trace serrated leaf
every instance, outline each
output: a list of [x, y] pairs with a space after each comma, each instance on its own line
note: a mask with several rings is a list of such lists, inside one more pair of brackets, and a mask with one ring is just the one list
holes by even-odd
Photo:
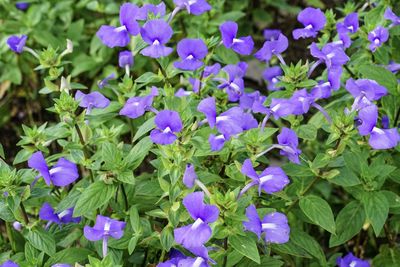
[[101, 181], [97, 181], [84, 190], [80, 196], [78, 200], [74, 209], [73, 217], [77, 217], [87, 214], [85, 213], [91, 212], [104, 205], [108, 203], [108, 202], [115, 194], [117, 186], [113, 185], [107, 185]]
[[54, 255], [56, 252], [56, 245], [54, 237], [48, 232], [47, 232], [40, 228], [37, 228], [30, 231], [26, 237], [32, 246], [39, 250], [44, 252], [50, 256]]

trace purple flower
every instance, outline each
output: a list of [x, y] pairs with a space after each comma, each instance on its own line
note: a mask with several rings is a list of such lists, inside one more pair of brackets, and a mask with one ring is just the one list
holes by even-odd
[[183, 178], [183, 182], [186, 187], [191, 188], [194, 186], [195, 182], [196, 178], [197, 180], [197, 175], [195, 171], [194, 166], [193, 164], [187, 164], [184, 174]]
[[173, 267], [180, 266], [178, 265], [180, 261], [186, 258], [186, 256], [178, 250], [174, 249], [172, 249], [169, 254], [169, 260], [166, 261], [157, 265], [157, 267]]
[[270, 243], [282, 244], [289, 241], [290, 227], [289, 228], [287, 217], [282, 213], [278, 212], [274, 212], [267, 214], [261, 222], [255, 206], [251, 205], [246, 208], [246, 216], [249, 220], [247, 222], [243, 222], [244, 227], [246, 231], [250, 231], [256, 234], [260, 238], [262, 233], [265, 233], [265, 242]]
[[128, 45], [130, 41], [130, 35], [135, 35], [139, 34], [140, 30], [140, 25], [136, 20], [138, 15], [140, 11], [139, 7], [131, 3], [124, 3], [120, 8], [120, 14], [119, 15], [121, 27], [117, 27], [106, 25], [102, 25], [96, 34], [103, 44], [111, 48], [116, 47], [123, 47]]
[[370, 134], [369, 142], [370, 146], [375, 149], [389, 149], [397, 146], [397, 145], [400, 140], [400, 136], [398, 132], [397, 128], [387, 129], [381, 129], [376, 127], [377, 123], [378, 115], [378, 109], [374, 104], [361, 108], [356, 119], [356, 122], [360, 135], [364, 136]]
[[371, 104], [371, 101], [379, 100], [379, 99], [387, 94], [386, 88], [380, 85], [373, 80], [367, 79], [361, 79], [355, 80], [351, 78], [347, 80], [345, 88], [355, 99], [352, 109], [352, 111], [362, 108]]
[[208, 50], [206, 45], [203, 40], [199, 39], [183, 39], [178, 43], [177, 48], [177, 52], [181, 60], [174, 63], [174, 66], [179, 69], [185, 70], [189, 70], [193, 71], [199, 68], [203, 65], [202, 59], [206, 57]]
[[[201, 257], [191, 258], [188, 257], [188, 258], [180, 260], [178, 266], [188, 266], [195, 267], [207, 267], [211, 266], [207, 263], [207, 261]], [[174, 267], [173, 265], [172, 267]]]
[[336, 261], [338, 267], [370, 267], [370, 265], [368, 261], [364, 260], [362, 260], [356, 257], [350, 252], [349, 254], [342, 258], [343, 257], [338, 257]]
[[29, 5], [31, 4], [27, 2], [17, 2], [15, 5], [17, 9], [21, 10], [25, 11], [24, 10], [28, 9]]
[[263, 75], [263, 79], [267, 81], [268, 83], [267, 89], [271, 91], [274, 91], [282, 89], [275, 86], [279, 81], [278, 77], [283, 75], [282, 69], [278, 66], [272, 66], [274, 67], [267, 68], [264, 70]]
[[271, 102], [267, 116], [272, 115], [273, 115], [275, 119], [279, 119], [281, 117], [285, 117], [292, 114], [293, 110], [294, 107], [289, 99], [286, 99], [272, 98]]
[[384, 16], [384, 18], [391, 21], [393, 23], [389, 26], [392, 27], [398, 25], [400, 25], [400, 17], [395, 14], [389, 6], [385, 11]]
[[75, 95], [75, 100], [79, 102], [79, 106], [87, 109], [87, 113], [89, 114], [93, 108], [97, 108], [102, 109], [106, 108], [110, 103], [110, 100], [108, 99], [99, 92], [95, 91], [88, 94], [85, 94], [78, 90]]
[[291, 104], [293, 105], [291, 114], [295, 115], [301, 115], [307, 113], [309, 110], [311, 105], [314, 104], [314, 97], [310, 94], [308, 93], [306, 89], [301, 89], [303, 90], [298, 90], [294, 92], [294, 93], [290, 99]]
[[101, 215], [97, 215], [96, 222], [93, 227], [87, 226], [84, 227], [84, 235], [88, 240], [93, 241], [103, 240], [103, 257], [106, 257], [107, 253], [107, 249], [108, 239], [110, 237], [117, 239], [119, 239], [123, 236], [126, 223], [124, 222], [109, 218]]
[[310, 93], [315, 100], [328, 98], [331, 96], [332, 90], [331, 91], [332, 87], [331, 84], [328, 80], [328, 82], [323, 81], [319, 81], [318, 85], [317, 85], [313, 88], [312, 89]]
[[382, 128], [387, 129], [388, 129], [390, 124], [389, 117], [387, 115], [383, 115], [385, 116], [382, 116], [381, 125], [382, 123]]
[[145, 56], [148, 56], [153, 58], [157, 58], [167, 56], [173, 51], [173, 49], [164, 45], [171, 39], [173, 34], [173, 30], [168, 23], [161, 19], [156, 19], [154, 20], [147, 21], [141, 29], [140, 32], [143, 39], [149, 46], [143, 49], [140, 53]]
[[230, 137], [226, 137], [223, 135], [218, 135], [210, 134], [209, 138], [208, 139], [210, 145], [211, 151], [220, 151], [223, 147], [225, 143], [229, 138]]
[[203, 13], [208, 11], [211, 10], [211, 6], [208, 4], [206, 0], [173, 0], [174, 4], [180, 9], [184, 9], [186, 8], [188, 13], [191, 14], [198, 16], [199, 15], [203, 14]]
[[49, 203], [45, 202], [41, 208], [39, 212], [39, 218], [42, 220], [50, 221], [49, 222], [46, 227], [47, 228], [49, 227], [51, 223], [55, 223], [59, 225], [63, 224], [74, 223], [79, 223], [81, 219], [80, 217], [72, 217], [73, 215], [73, 208], [70, 208], [63, 211], [59, 213], [56, 213], [55, 211]]
[[98, 82], [98, 85], [100, 89], [103, 89], [107, 84], [108, 86], [108, 81], [116, 78], [116, 77], [115, 73], [112, 73], [106, 77], [102, 80]]
[[157, 5], [151, 4], [144, 4], [140, 9], [139, 15], [138, 15], [137, 19], [140, 20], [145, 20], [149, 19], [149, 14], [153, 14], [154, 17], [159, 16], [164, 16], [166, 12], [166, 7], [164, 2], [161, 2], [161, 3]]
[[376, 28], [368, 34], [368, 40], [370, 41], [370, 45], [369, 47], [372, 52], [375, 52], [377, 48], [381, 46], [387, 41], [389, 37], [389, 33], [387, 29], [383, 27], [379, 26]]
[[300, 164], [299, 155], [301, 151], [298, 147], [298, 138], [295, 132], [289, 128], [283, 127], [280, 134], [277, 136], [278, 142], [278, 143], [281, 147], [280, 146], [281, 149], [280, 154], [287, 157], [292, 162], [298, 164]]
[[397, 73], [400, 69], [400, 64], [393, 61], [390, 61], [388, 65], [386, 66], [386, 70], [387, 69], [392, 72], [395, 73]]
[[260, 113], [265, 114], [268, 112], [268, 108], [263, 105], [266, 99], [266, 97], [261, 95], [259, 91], [256, 91], [252, 93], [244, 93], [240, 98], [240, 107], [245, 110], [250, 110], [254, 113]]
[[210, 66], [207, 66], [204, 68], [203, 77], [205, 77], [205, 78], [211, 75], [217, 75], [219, 72], [221, 68], [221, 65], [218, 63], [216, 63]]
[[7, 44], [11, 50], [18, 54], [22, 53], [26, 43], [27, 37], [26, 35], [22, 35], [19, 37], [15, 35], [11, 36], [7, 39]]
[[296, 40], [301, 38], [316, 37], [318, 33], [318, 31], [322, 30], [325, 26], [326, 22], [326, 18], [323, 12], [319, 9], [308, 7], [303, 10], [299, 13], [297, 18], [299, 22], [301, 22], [304, 26], [304, 28], [299, 29], [295, 29], [292, 34], [293, 34], [293, 38]]
[[13, 223], [13, 227], [15, 230], [20, 232], [22, 229], [22, 224], [20, 222], [16, 221], [14, 222]]
[[250, 159], [246, 159], [243, 164], [241, 171], [242, 173], [252, 179], [252, 182], [247, 185], [240, 193], [242, 196], [249, 188], [253, 186], [258, 185], [258, 190], [260, 196], [263, 189], [267, 194], [272, 194], [281, 191], [290, 182], [284, 171], [279, 167], [269, 167], [267, 168], [259, 174], [257, 174], [253, 167]]
[[243, 62], [241, 62], [236, 65], [229, 65], [225, 66], [222, 70], [228, 75], [228, 79], [220, 78], [215, 78], [213, 79], [221, 82], [221, 84], [217, 87], [220, 89], [226, 89], [226, 91], [228, 95], [228, 100], [232, 102], [234, 102], [238, 101], [244, 90], [244, 82], [243, 78], [246, 72], [247, 68], [247, 64]]
[[286, 36], [282, 34], [279, 34], [278, 39], [264, 42], [263, 47], [257, 52], [256, 52], [254, 56], [259, 60], [268, 62], [272, 57], [274, 55], [278, 56], [279, 59], [280, 54], [284, 52], [288, 47], [288, 40]]
[[127, 50], [119, 52], [119, 65], [121, 68], [125, 68], [127, 67], [129, 68], [133, 66], [134, 62], [133, 56], [131, 51]]
[[186, 248], [194, 248], [199, 247], [205, 244], [210, 238], [212, 233], [211, 229], [208, 224], [216, 221], [219, 215], [219, 211], [217, 207], [213, 205], [208, 205], [203, 203], [204, 197], [204, 192], [195, 192], [186, 196], [183, 200], [183, 204], [192, 218], [196, 221], [192, 224], [175, 229], [174, 232], [175, 241], [179, 244]]
[[194, 91], [187, 91], [182, 88], [179, 88], [177, 92], [176, 91], [175, 96], [180, 98], [184, 97], [189, 96], [194, 93], [192, 92]]
[[172, 144], [177, 138], [176, 133], [181, 131], [183, 127], [182, 122], [179, 115], [176, 111], [167, 110], [163, 110], [158, 113], [155, 118], [155, 123], [157, 128], [151, 131], [150, 136], [151, 140], [156, 144], [167, 145]]
[[312, 43], [310, 49], [312, 57], [313, 56], [317, 58], [319, 62], [324, 62], [328, 69], [335, 67], [341, 66], [347, 63], [350, 59], [346, 54], [341, 46], [338, 46], [334, 44], [330, 43], [327, 44], [320, 50], [315, 43]]
[[43, 177], [47, 185], [49, 185], [52, 183], [56, 186], [66, 186], [72, 183], [79, 178], [78, 168], [75, 164], [64, 158], [60, 158], [54, 166], [50, 170], [47, 164], [41, 151], [33, 153], [28, 162], [29, 167], [39, 171], [40, 175], [36, 179]]
[[273, 41], [278, 39], [282, 32], [280, 31], [282, 30], [276, 29], [264, 29], [263, 34], [263, 35], [267, 42], [268, 41]]
[[16, 263], [10, 260], [7, 260], [7, 261], [0, 265], [0, 267], [18, 267], [20, 266]]
[[51, 266], [52, 267], [73, 267], [71, 265], [62, 263], [58, 263]]
[[228, 21], [221, 24], [219, 28], [222, 36], [222, 41], [225, 47], [229, 48], [242, 55], [250, 55], [253, 49], [254, 45], [254, 44], [253, 40], [251, 36], [237, 38], [238, 24], [232, 21]]
[[360, 110], [356, 119], [356, 121], [357, 127], [359, 131], [359, 134], [363, 136], [368, 135], [372, 132], [373, 128], [376, 126], [378, 118], [378, 110], [377, 106], [372, 104], [361, 109]]
[[133, 119], [140, 117], [147, 111], [151, 111], [153, 109], [152, 106], [153, 101], [154, 97], [158, 95], [158, 90], [156, 87], [152, 87], [151, 93], [149, 95], [145, 96], [132, 97], [128, 99], [124, 106], [120, 111], [119, 114], [127, 117]]
[[337, 25], [337, 31], [339, 32], [352, 33], [352, 34], [357, 32], [359, 28], [358, 14], [355, 12], [349, 14], [345, 17], [343, 22], [339, 22]]

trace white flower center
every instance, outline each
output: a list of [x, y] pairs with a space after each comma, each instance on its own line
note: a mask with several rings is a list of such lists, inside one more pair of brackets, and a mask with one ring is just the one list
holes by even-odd
[[194, 57], [191, 53], [190, 55], [185, 58], [189, 60], [195, 59], [194, 58]]
[[126, 31], [126, 29], [127, 31], [126, 26], [121, 26], [119, 27], [114, 29], [115, 33], [116, 32]]
[[355, 261], [351, 261], [349, 265], [349, 267], [356, 267], [357, 262]]
[[331, 59], [336, 55], [334, 54], [336, 53], [332, 52], [326, 55], [327, 59]]
[[310, 24], [306, 26], [305, 29], [308, 30], [313, 29], [313, 26]]
[[234, 45], [236, 43], [242, 43], [245, 41], [237, 38], [234, 38], [233, 41]]
[[268, 175], [260, 177], [260, 183], [262, 184], [272, 179], [273, 179], [273, 175]]
[[203, 222], [204, 221], [200, 218], [198, 218], [193, 224], [191, 228], [194, 230], [198, 228]]
[[376, 127], [375, 126], [372, 130], [372, 132], [382, 135], [384, 134], [384, 131], [383, 130]]
[[169, 128], [171, 127], [166, 127], [163, 131], [163, 133], [169, 133], [173, 131]]
[[240, 87], [236, 84], [232, 82], [231, 84], [230, 82], [230, 87], [234, 90], [238, 92], [240, 92]]
[[58, 172], [62, 171], [63, 167], [56, 167], [49, 170], [50, 175], [52, 175]]
[[110, 225], [111, 226], [110, 222], [107, 221], [104, 226], [104, 230], [107, 234], [110, 229]]
[[59, 219], [61, 219], [67, 215], [70, 214], [70, 210], [66, 209], [68, 210], [65, 210], [57, 215]]
[[274, 78], [271, 79], [272, 83], [277, 83], [278, 81], [278, 79], [274, 77]]
[[153, 45], [157, 46], [160, 45], [159, 39], [158, 41], [157, 39], [153, 41]]
[[265, 230], [272, 229], [276, 229], [277, 227], [277, 225], [273, 223], [262, 223], [262, 229]]
[[197, 257], [195, 261], [192, 266], [193, 267], [197, 267], [201, 266], [201, 265], [204, 261], [204, 259], [200, 257]]
[[281, 104], [280, 103], [271, 108], [271, 111], [274, 112], [275, 112], [280, 108]]
[[376, 44], [379, 44], [380, 42], [381, 41], [377, 38], [375, 38], [373, 42]]

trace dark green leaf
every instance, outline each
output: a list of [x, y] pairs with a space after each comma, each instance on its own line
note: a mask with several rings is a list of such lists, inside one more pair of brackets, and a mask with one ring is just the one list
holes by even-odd
[[232, 235], [228, 237], [228, 242], [230, 246], [231, 246], [237, 251], [246, 257], [259, 264], [260, 264], [260, 258], [256, 243], [252, 238], [245, 236], [236, 235]]

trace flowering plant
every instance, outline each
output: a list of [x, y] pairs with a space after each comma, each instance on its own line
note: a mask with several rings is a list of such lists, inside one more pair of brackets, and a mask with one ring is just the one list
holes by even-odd
[[[51, 2], [6, 4], [11, 33], [4, 37], [4, 58], [12, 67], [0, 76], [0, 88], [10, 88], [11, 84], [27, 86], [32, 76], [34, 85], [39, 85], [37, 77], [43, 78], [43, 88], [27, 87], [26, 100], [41, 104], [38, 109], [50, 119], [36, 118], [31, 104], [27, 101], [28, 124], [23, 126], [17, 153], [13, 155], [1, 147], [0, 173], [1, 266], [228, 266], [396, 266], [400, 260], [399, 233], [399, 176], [400, 168], [399, 145], [400, 89], [398, 80], [400, 36], [399, 8], [385, 1], [362, 4], [347, 3], [340, 11], [310, 7], [298, 11], [295, 29], [265, 29], [260, 40], [256, 33], [241, 26], [243, 11], [224, 12], [225, 6], [246, 10], [235, 1], [175, 0], [151, 3], [100, 4], [96, 1], [80, 1], [76, 8], [85, 10], [82, 18], [72, 22], [72, 1], [58, 1], [47, 21], [40, 22]], [[307, 59], [300, 60], [289, 56], [291, 49], [303, 40]], [[94, 20], [87, 14], [87, 10], [106, 17]], [[67, 23], [67, 28], [55, 26], [58, 19]], [[39, 31], [46, 24], [53, 30]], [[25, 18], [27, 26], [20, 25]]]

